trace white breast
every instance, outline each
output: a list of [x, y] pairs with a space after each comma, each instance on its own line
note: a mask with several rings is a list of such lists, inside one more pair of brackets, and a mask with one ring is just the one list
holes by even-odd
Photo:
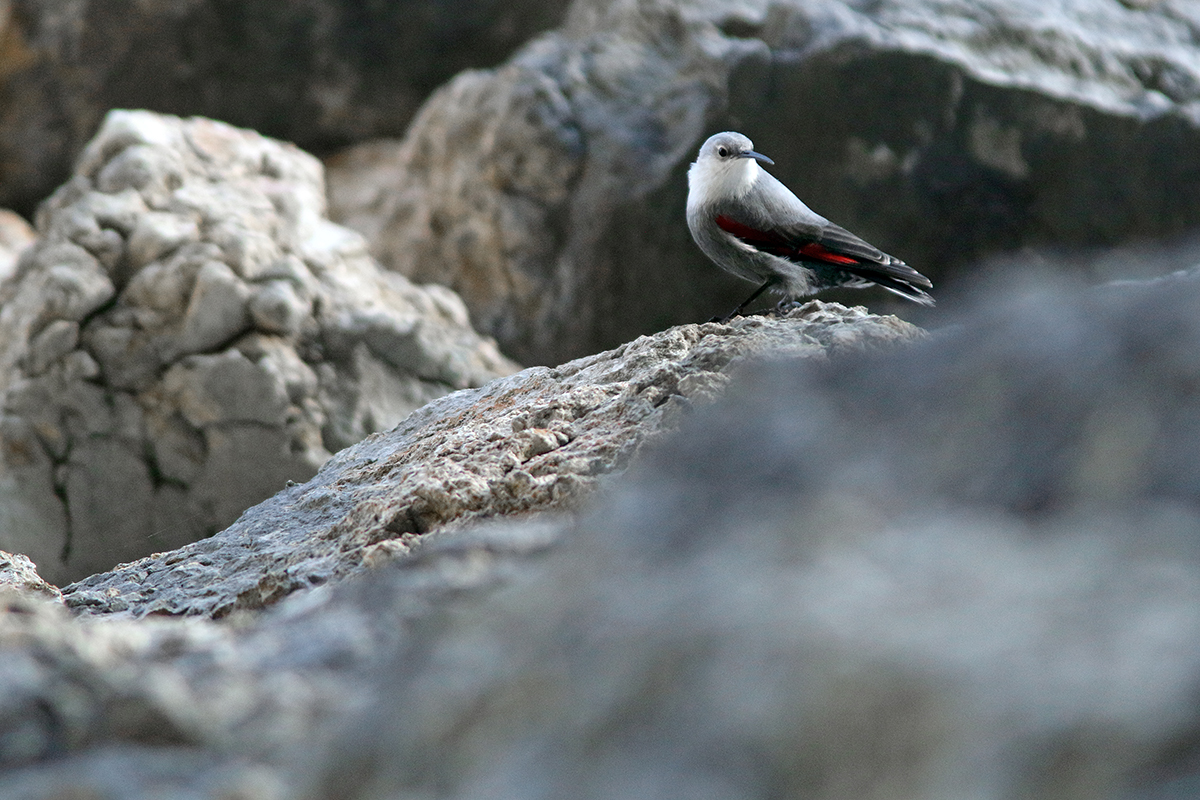
[[688, 171], [689, 189], [688, 207], [701, 203], [744, 196], [755, 184], [759, 177], [761, 171], [756, 161], [749, 158], [738, 158], [730, 161], [704, 158], [693, 163]]

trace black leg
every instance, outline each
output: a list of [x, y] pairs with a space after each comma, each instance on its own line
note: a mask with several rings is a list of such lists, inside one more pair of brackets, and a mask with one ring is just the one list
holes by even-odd
[[709, 322], [717, 322], [724, 323], [735, 317], [740, 315], [745, 308], [766, 290], [777, 282], [777, 278], [774, 276], [768, 279], [734, 310], [722, 318], [714, 317]]

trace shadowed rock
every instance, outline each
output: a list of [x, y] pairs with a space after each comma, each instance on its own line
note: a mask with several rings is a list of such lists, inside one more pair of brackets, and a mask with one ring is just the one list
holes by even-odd
[[27, 212], [68, 176], [71, 165], [110, 108], [135, 108], [220, 119], [314, 149], [342, 146], [365, 137], [400, 135], [427, 93], [462, 69], [495, 65], [533, 34], [557, 24], [564, 12], [560, 3], [502, 0], [395, 0], [385, 3], [364, 3], [353, 0], [248, 0], [231, 4], [217, 0], [171, 0], [149, 3], [139, 0], [14, 0], [0, 8], [0, 98], [0, 203]]
[[[1104, 245], [1182, 232], [1200, 224], [1200, 69], [1194, 57], [1199, 5], [1183, 0], [1128, 5], [1113, 1], [1028, 3], [935, 0], [856, 3], [834, 0], [641, 2], [576, 0], [563, 27], [530, 43], [500, 68], [462, 73], [427, 100], [402, 142], [365, 144], [331, 161], [332, 216], [365, 233], [381, 263], [412, 277], [447, 284], [463, 295], [476, 325], [524, 363], [556, 363], [673, 324], [706, 319], [737, 304], [751, 289], [712, 266], [695, 247], [685, 226], [686, 167], [708, 134], [730, 128], [743, 131], [777, 164], [770, 170], [815, 209], [911, 264], [940, 286], [985, 254], [1033, 245]], [[834, 296], [906, 314], [879, 293]]]

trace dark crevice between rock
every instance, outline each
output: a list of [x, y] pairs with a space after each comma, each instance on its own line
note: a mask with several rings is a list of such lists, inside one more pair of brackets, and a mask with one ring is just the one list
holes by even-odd
[[61, 459], [56, 459], [51, 453], [51, 481], [54, 493], [62, 504], [64, 515], [64, 542], [60, 557], [60, 564], [67, 564], [71, 555], [73, 540], [73, 526], [71, 510], [66, 483], [66, 477], [64, 468], [69, 460], [71, 452], [71, 443], [68, 439]]
[[725, 36], [742, 39], [754, 39], [760, 37], [763, 27], [761, 23], [746, 19], [742, 17], [728, 17], [718, 22], [717, 27]]
[[390, 538], [398, 537], [404, 534], [414, 534], [421, 535], [429, 531], [432, 526], [417, 511], [414, 506], [409, 505], [402, 508], [387, 521], [383, 527], [382, 531], [390, 535], [379, 537], [379, 541]]
[[182, 480], [165, 475], [161, 469], [154, 451], [153, 442], [149, 437], [145, 437], [143, 441], [142, 455], [153, 489], [157, 490], [165, 486], [172, 486], [186, 491], [189, 485]]
[[[116, 307], [119, 302], [120, 292], [116, 290], [112, 298], [102, 304], [79, 320], [78, 324], [80, 335], [80, 341], [83, 342], [83, 331], [93, 320], [103, 315]], [[91, 355], [95, 358], [94, 354]]]
[[[162, 369], [163, 373], [176, 363], [178, 363], [189, 356], [198, 355], [223, 355], [227, 350], [237, 349], [237, 342], [248, 334], [257, 330], [251, 323], [215, 345], [198, 351], [179, 354], [171, 359], [171, 363], [165, 364]], [[254, 359], [248, 359], [254, 363]]]

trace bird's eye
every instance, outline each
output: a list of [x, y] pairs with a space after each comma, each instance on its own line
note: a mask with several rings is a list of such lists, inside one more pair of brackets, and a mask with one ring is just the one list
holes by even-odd
[[722, 146], [717, 149], [717, 154], [723, 158], [728, 156], [729, 152], [726, 148]]

